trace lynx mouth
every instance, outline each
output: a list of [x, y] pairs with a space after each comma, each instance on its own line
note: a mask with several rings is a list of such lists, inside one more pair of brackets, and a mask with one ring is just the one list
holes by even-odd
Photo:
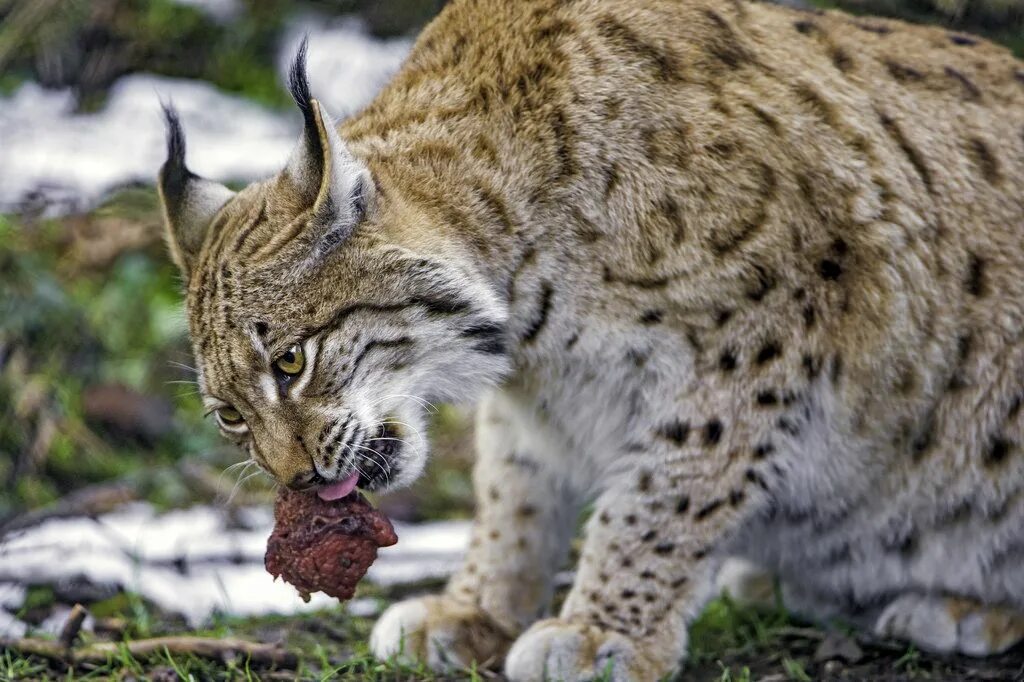
[[361, 489], [373, 491], [386, 487], [397, 474], [398, 468], [395, 461], [402, 448], [403, 444], [398, 431], [390, 424], [381, 424], [374, 435], [362, 445], [359, 451], [360, 466], [357, 486]]

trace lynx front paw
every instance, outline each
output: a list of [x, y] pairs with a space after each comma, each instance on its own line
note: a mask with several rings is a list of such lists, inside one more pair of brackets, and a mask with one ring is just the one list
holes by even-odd
[[514, 638], [505, 632], [489, 617], [471, 605], [463, 604], [442, 596], [427, 596], [397, 603], [386, 610], [375, 625], [370, 637], [370, 648], [378, 659], [393, 659], [408, 663], [422, 662], [435, 671], [451, 671], [469, 667], [475, 663], [481, 667], [491, 667], [501, 661]]
[[540, 682], [545, 681], [574, 682], [598, 678], [615, 682], [656, 680], [671, 672], [676, 664], [674, 657], [649, 656], [638, 643], [621, 634], [604, 630], [595, 626], [561, 619], [548, 619], [535, 624], [515, 642], [506, 659], [505, 671], [511, 682]]

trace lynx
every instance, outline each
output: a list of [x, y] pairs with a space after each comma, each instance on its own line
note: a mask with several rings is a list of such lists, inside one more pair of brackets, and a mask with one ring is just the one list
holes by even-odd
[[[308, 90], [301, 50], [289, 82], [306, 128], [282, 173], [234, 193], [187, 170], [182, 127], [169, 111], [169, 157], [159, 176], [171, 252], [186, 280], [188, 318], [205, 401], [225, 433], [280, 483], [337, 498], [354, 487], [380, 492], [414, 481], [426, 463], [424, 401], [476, 402], [476, 511], [468, 556], [443, 593], [398, 603], [382, 614], [370, 639], [375, 654], [422, 660], [436, 669], [502, 662], [511, 680], [656, 680], [679, 669], [687, 647], [687, 624], [715, 592], [723, 561], [739, 556], [748, 586], [765, 571], [779, 577], [788, 606], [814, 617], [835, 615], [935, 651], [981, 655], [1006, 649], [1024, 636], [1024, 67], [1008, 51], [968, 35], [890, 21], [731, 0], [454, 0], [423, 32], [400, 72], [363, 112], [337, 125]], [[558, 614], [550, 614], [553, 576], [564, 562], [583, 507], [592, 508], [572, 586]]]

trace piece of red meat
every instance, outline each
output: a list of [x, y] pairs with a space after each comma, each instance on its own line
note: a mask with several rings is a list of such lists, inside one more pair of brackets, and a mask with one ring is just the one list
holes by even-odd
[[311, 593], [319, 591], [342, 600], [351, 599], [356, 585], [376, 558], [378, 548], [396, 544], [397, 537], [389, 519], [370, 505], [357, 491], [342, 499], [329, 502], [320, 499], [315, 492], [297, 492], [282, 488], [275, 502], [275, 526], [267, 544], [265, 567], [275, 578], [280, 577], [297, 588], [303, 599], [307, 602]]

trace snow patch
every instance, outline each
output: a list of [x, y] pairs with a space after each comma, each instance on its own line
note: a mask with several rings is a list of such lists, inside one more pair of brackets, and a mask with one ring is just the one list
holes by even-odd
[[[86, 114], [75, 113], [76, 103], [69, 90], [46, 90], [33, 83], [24, 84], [9, 98], [0, 98], [0, 212], [38, 210], [50, 215], [88, 210], [113, 189], [134, 183], [153, 184], [165, 156], [165, 132], [160, 100], [172, 102], [180, 113], [186, 134], [189, 166], [195, 173], [222, 182], [246, 182], [270, 176], [281, 170], [300, 133], [301, 119], [297, 111], [273, 111], [243, 98], [220, 91], [209, 83], [135, 73], [116, 81], [101, 112]], [[359, 23], [351, 19], [334, 21], [305, 16], [288, 27], [278, 59], [281, 87], [302, 35], [309, 35], [308, 69], [313, 95], [323, 100], [334, 117], [348, 116], [362, 108], [400, 65], [412, 44], [406, 39], [382, 41], [369, 37]], [[211, 7], [222, 4], [211, 0], [191, 0]]]
[[[163, 609], [182, 614], [194, 627], [203, 623], [215, 612], [246, 616], [270, 613], [294, 613], [325, 608], [338, 604], [335, 599], [316, 593], [306, 604], [289, 584], [274, 580], [263, 568], [263, 555], [273, 522], [269, 509], [246, 510], [246, 528], [236, 528], [225, 509], [200, 507], [159, 514], [149, 505], [136, 504], [97, 518], [52, 519], [8, 539], [0, 548], [0, 584], [52, 584], [65, 578], [84, 577], [95, 584], [115, 583], [150, 600]], [[441, 522], [421, 525], [395, 524], [400, 543], [382, 550], [366, 579], [383, 586], [446, 577], [458, 566], [469, 540], [469, 522]], [[364, 612], [370, 605], [353, 603], [350, 608]]]

